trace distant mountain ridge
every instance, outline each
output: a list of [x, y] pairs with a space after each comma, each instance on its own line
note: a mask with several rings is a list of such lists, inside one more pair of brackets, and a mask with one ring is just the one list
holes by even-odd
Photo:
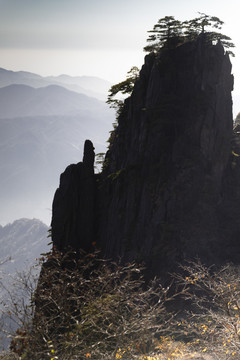
[[43, 77], [37, 74], [29, 72], [23, 71], [13, 71], [0, 68], [0, 88], [5, 87], [12, 84], [18, 84], [27, 85], [36, 88], [45, 87], [49, 85], [55, 84], [63, 87], [69, 90], [84, 94], [91, 97], [94, 97], [101, 100], [106, 100], [108, 91], [112, 84], [109, 82], [100, 78], [91, 76], [76, 76], [76, 77], [63, 74], [58, 76], [51, 76]]
[[[0, 69], [0, 197], [1, 201], [0, 210], [0, 224], [6, 224], [18, 218], [36, 217], [49, 224], [51, 216], [51, 205], [54, 191], [58, 183], [59, 175], [69, 163], [78, 163], [82, 157], [82, 147], [85, 140], [91, 135], [97, 153], [106, 151], [106, 144], [114, 119], [114, 112], [104, 101], [70, 90], [53, 82], [59, 77], [56, 77], [46, 79], [36, 74], [25, 72], [16, 72]], [[103, 80], [92, 77], [84, 77], [74, 78], [63, 74], [60, 78], [62, 82], [81, 81], [87, 89], [93, 88], [95, 83], [99, 81], [102, 85], [102, 90], [107, 89], [108, 83]], [[40, 83], [45, 86], [37, 87]]]
[[69, 115], [75, 115], [80, 114], [84, 111], [92, 112], [99, 111], [99, 108], [107, 109], [106, 105], [101, 101], [95, 98], [91, 98], [87, 95], [76, 93], [58, 85], [49, 85], [45, 87], [37, 88], [30, 87], [29, 85], [17, 84], [12, 84], [5, 87], [0, 88], [0, 118], [10, 118], [32, 116], [52, 116], [60, 115], [64, 116]]
[[47, 240], [48, 232], [48, 227], [44, 223], [37, 219], [30, 219], [22, 218], [15, 221], [4, 226], [0, 226], [0, 245], [1, 251], [0, 262], [10, 258], [11, 260], [10, 262], [6, 262], [1, 268], [6, 272], [10, 273], [17, 270], [22, 271], [26, 265], [25, 263], [28, 262], [28, 264], [33, 264], [40, 255], [43, 252], [47, 251], [47, 244], [49, 241]]

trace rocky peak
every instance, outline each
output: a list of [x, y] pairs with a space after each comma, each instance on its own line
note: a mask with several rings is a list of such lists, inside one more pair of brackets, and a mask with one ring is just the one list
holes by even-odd
[[[231, 230], [223, 231], [222, 224], [231, 175], [232, 105], [231, 92], [233, 85], [233, 77], [231, 73], [231, 63], [220, 42], [215, 45], [208, 43], [203, 35], [198, 40], [164, 51], [158, 56], [151, 54], [146, 57], [139, 79], [136, 83], [131, 97], [126, 100], [106, 158], [104, 170], [98, 179], [89, 173], [88, 179], [83, 183], [82, 165], [71, 165], [61, 177], [66, 178], [67, 186], [59, 185], [53, 205], [53, 242], [57, 245], [86, 246], [93, 238], [109, 257], [121, 257], [127, 260], [139, 258], [149, 262], [154, 270], [167, 267], [186, 258], [200, 257], [206, 262], [219, 261], [227, 254], [223, 249], [223, 244], [231, 243]], [[92, 143], [86, 141], [83, 164], [87, 163], [92, 170], [93, 156]], [[64, 229], [63, 223], [72, 229], [70, 237]], [[55, 220], [64, 212], [64, 221]], [[234, 223], [235, 229], [240, 226]]]
[[53, 213], [51, 226], [52, 228], [52, 236], [53, 244], [60, 250], [67, 248], [90, 250], [89, 249], [94, 238], [94, 227], [95, 189], [94, 168], [93, 166], [95, 157], [93, 143], [89, 140], [85, 140], [83, 162], [69, 165], [61, 175], [59, 188], [56, 191], [53, 202]]
[[94, 168], [94, 163], [95, 157], [94, 148], [92, 143], [90, 140], [86, 140], [84, 146], [83, 164], [85, 168], [89, 169], [90, 172], [93, 172]]

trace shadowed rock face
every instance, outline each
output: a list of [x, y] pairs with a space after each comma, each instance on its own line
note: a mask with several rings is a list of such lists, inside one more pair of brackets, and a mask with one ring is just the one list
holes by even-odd
[[52, 233], [52, 237], [53, 243], [58, 249], [62, 250], [65, 248], [70, 247], [74, 249], [84, 249], [85, 251], [89, 250], [94, 238], [94, 217], [95, 195], [94, 162], [94, 148], [90, 140], [85, 140], [83, 162], [76, 164], [72, 164], [68, 166], [63, 174], [61, 174], [59, 187], [56, 191], [53, 202]]
[[[53, 205], [53, 242], [62, 248], [67, 245], [78, 246], [87, 246], [93, 238], [109, 257], [121, 257], [126, 260], [135, 259], [143, 259], [149, 263], [154, 271], [169, 267], [186, 258], [200, 257], [205, 262], [216, 262], [230, 259], [234, 253], [238, 257], [240, 247], [236, 243], [236, 236], [240, 230], [236, 215], [232, 216], [232, 209], [238, 212], [238, 197], [233, 195], [233, 187], [238, 169], [237, 160], [232, 158], [232, 106], [231, 91], [233, 87], [233, 78], [231, 74], [231, 63], [221, 44], [213, 45], [206, 42], [204, 36], [200, 36], [198, 40], [161, 53], [157, 58], [153, 55], [148, 55], [143, 66], [131, 97], [126, 101], [105, 160], [104, 170], [98, 179], [93, 176], [93, 170], [88, 170], [89, 177], [85, 181], [84, 170], [85, 154], [83, 163], [69, 166], [61, 177], [60, 186], [56, 193]], [[93, 155], [87, 155], [88, 161], [92, 163]], [[94, 203], [96, 178], [96, 199]]]
[[[99, 235], [109, 256], [119, 255], [129, 258], [137, 256], [154, 262], [156, 267], [167, 266], [171, 262], [181, 261], [185, 257], [202, 256], [207, 262], [219, 252], [219, 226], [218, 207], [223, 200], [223, 180], [231, 152], [232, 116], [232, 107], [231, 92], [233, 84], [230, 61], [220, 44], [213, 46], [206, 43], [204, 38], [199, 38], [198, 42], [188, 43], [162, 54], [156, 59], [151, 56], [147, 57], [131, 98], [127, 101], [116, 132], [114, 141], [108, 153], [108, 166], [103, 175], [102, 203], [104, 199], [108, 199], [107, 205], [103, 212], [104, 220], [100, 215]], [[117, 178], [110, 174], [118, 174]]]

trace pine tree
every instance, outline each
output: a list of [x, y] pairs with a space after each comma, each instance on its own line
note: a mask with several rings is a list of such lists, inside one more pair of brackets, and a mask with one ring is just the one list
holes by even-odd
[[[175, 47], [185, 42], [196, 40], [199, 35], [204, 33], [207, 41], [214, 42], [221, 41], [222, 45], [227, 49], [234, 47], [234, 45], [231, 41], [231, 38], [214, 29], [220, 30], [224, 22], [217, 17], [208, 15], [204, 13], [199, 13], [199, 16], [193, 19], [182, 22], [176, 19], [172, 16], [167, 16], [158, 20], [158, 23], [154, 25], [153, 30], [147, 31], [151, 34], [147, 40], [147, 42], [150, 44], [143, 48], [147, 52], [153, 52], [158, 53], [162, 49]], [[229, 50], [226, 51], [231, 55], [234, 56], [233, 52]]]
[[159, 19], [157, 24], [153, 26], [153, 30], [147, 31], [151, 34], [147, 40], [150, 44], [145, 47], [144, 50], [148, 52], [158, 52], [160, 48], [165, 47], [171, 47], [175, 45], [181, 40], [182, 36], [182, 23], [174, 18], [173, 16], [166, 16], [163, 18]]

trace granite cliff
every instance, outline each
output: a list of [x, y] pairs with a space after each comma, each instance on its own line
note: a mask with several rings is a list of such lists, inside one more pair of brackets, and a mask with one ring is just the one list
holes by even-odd
[[93, 146], [89, 140], [86, 142], [83, 162], [67, 168], [61, 176], [60, 186], [55, 195], [53, 205], [52, 234], [53, 244], [60, 249], [70, 246], [79, 249], [89, 250], [94, 242], [104, 251], [106, 257], [145, 260], [156, 273], [165, 268], [170, 268], [183, 259], [200, 257], [205, 263], [222, 262], [226, 260], [238, 261], [240, 253], [239, 237], [240, 223], [238, 216], [240, 208], [240, 177], [238, 133], [233, 131], [231, 92], [233, 88], [233, 79], [229, 57], [220, 42], [214, 45], [200, 35], [198, 40], [186, 43], [175, 48], [162, 51], [160, 55], [147, 55], [132, 94], [125, 102], [118, 120], [118, 127], [113, 131], [101, 174], [94, 175], [93, 166]]

